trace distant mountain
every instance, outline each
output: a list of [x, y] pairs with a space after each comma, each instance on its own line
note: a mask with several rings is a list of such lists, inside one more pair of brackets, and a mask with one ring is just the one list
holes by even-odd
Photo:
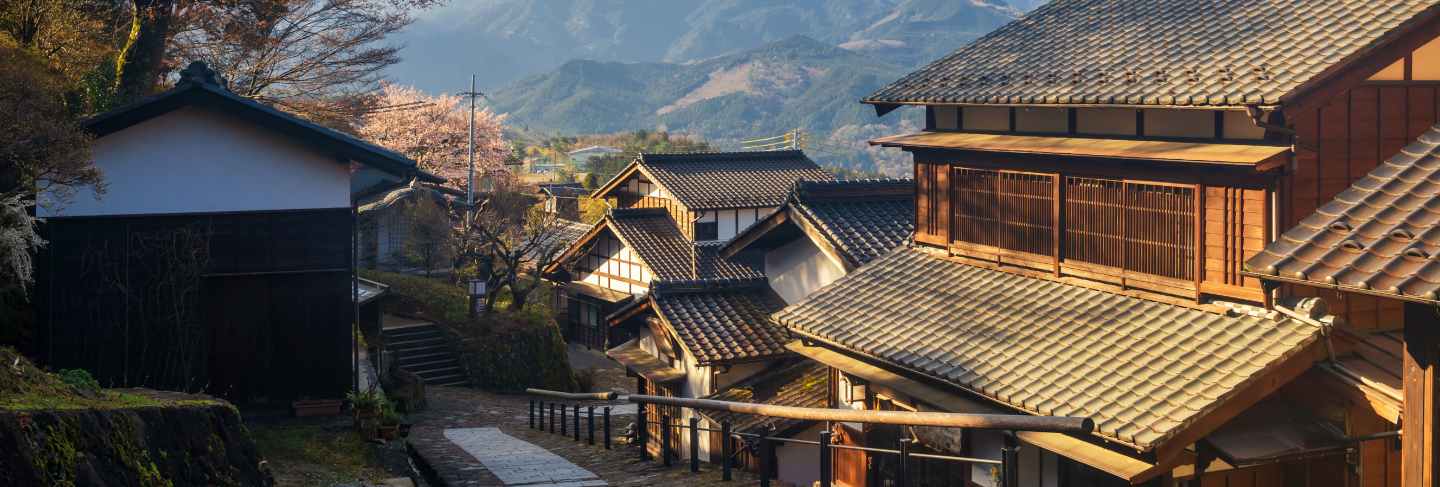
[[415, 24], [398, 35], [404, 61], [389, 71], [390, 78], [431, 91], [459, 91], [474, 73], [482, 89], [504, 85], [526, 76], [549, 72], [574, 59], [635, 63], [651, 62], [690, 63], [741, 52], [801, 34], [829, 45], [870, 53], [909, 68], [936, 58], [1018, 16], [1043, 0], [466, 0], [454, 0], [447, 6], [424, 12]]
[[686, 64], [571, 61], [550, 72], [520, 80], [489, 95], [495, 109], [510, 114], [510, 122], [529, 132], [577, 134], [617, 132], [640, 129], [692, 133], [725, 148], [738, 148], [742, 139], [774, 135], [800, 127], [811, 135], [810, 153], [820, 162], [857, 169], [900, 172], [902, 158], [865, 145], [863, 140], [914, 126], [917, 114], [891, 115], [882, 120], [875, 117], [873, 109], [857, 101], [909, 69], [897, 63], [798, 35], [754, 49]]

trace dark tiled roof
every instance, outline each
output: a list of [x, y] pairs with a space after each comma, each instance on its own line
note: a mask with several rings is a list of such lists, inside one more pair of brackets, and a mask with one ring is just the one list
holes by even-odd
[[914, 229], [914, 181], [909, 179], [883, 179], [821, 182], [802, 182], [797, 184], [792, 199], [792, 205], [820, 228], [840, 252], [857, 267], [891, 251], [909, 239]]
[[776, 314], [774, 319], [792, 331], [944, 380], [1032, 414], [1087, 417], [1094, 420], [1097, 434], [1149, 450], [1235, 395], [1240, 389], [1297, 354], [1319, 337], [1319, 329], [1291, 319], [1219, 314], [962, 264], [904, 247], [869, 264]]
[[747, 280], [765, 277], [757, 268], [737, 259], [724, 259], [719, 254], [720, 244], [695, 244], [684, 237], [668, 214], [662, 209], [618, 209], [612, 211], [606, 222], [639, 256], [651, 270], [656, 280], [669, 281], [686, 281], [700, 279], [729, 280]]
[[876, 103], [1158, 104], [1235, 106], [1249, 104], [1274, 104], [1327, 70], [1363, 55], [1395, 29], [1416, 24], [1417, 17], [1437, 3], [1433, 0], [1055, 0], [875, 92], [865, 101]]
[[687, 375], [684, 371], [676, 369], [643, 349], [639, 344], [637, 339], [633, 339], [628, 342], [605, 351], [607, 356], [626, 366], [631, 371], [657, 383], [671, 382], [683, 379]]
[[590, 191], [584, 188], [581, 183], [555, 183], [553, 184], [540, 184], [539, 188], [541, 192], [554, 196], [563, 197], [579, 197], [588, 195]]
[[637, 163], [676, 199], [690, 209], [705, 209], [779, 206], [783, 203], [790, 189], [799, 180], [830, 180], [834, 177], [812, 161], [801, 151], [765, 151], [761, 152], [674, 153], [647, 153], [639, 156]]
[[563, 219], [557, 219], [553, 230], [542, 236], [541, 244], [534, 248], [530, 256], [531, 260], [537, 260], [542, 257], [551, 258], [557, 258], [559, 254], [583, 237], [592, 229], [594, 225]]
[[1440, 226], [1440, 125], [1422, 134], [1418, 140], [1371, 171], [1246, 262], [1246, 270], [1266, 276], [1312, 282], [1322, 286], [1334, 286], [1435, 300], [1440, 287]]
[[[828, 367], [813, 361], [802, 359], [794, 363], [777, 367], [741, 381], [705, 398], [714, 400], [809, 408], [828, 408]], [[778, 432], [792, 432], [809, 422], [805, 421], [729, 412], [703, 410], [702, 414], [715, 423], [731, 422], [732, 431], [754, 433], [761, 431], [767, 425], [773, 425]]]
[[192, 62], [181, 74], [181, 79], [173, 88], [87, 119], [84, 123], [85, 128], [99, 138], [183, 106], [198, 104], [214, 104], [220, 106], [229, 114], [262, 122], [267, 128], [300, 137], [335, 150], [349, 158], [404, 178], [417, 177], [426, 182], [443, 183], [445, 179], [419, 169], [415, 161], [399, 153], [301, 118], [257, 101], [237, 95], [224, 86], [224, 81], [202, 62]]
[[741, 361], [771, 357], [786, 354], [784, 343], [789, 340], [788, 332], [770, 322], [769, 315], [783, 307], [783, 303], [762, 285], [749, 287], [698, 292], [656, 292], [651, 296], [658, 315], [674, 329], [679, 339], [701, 364]]

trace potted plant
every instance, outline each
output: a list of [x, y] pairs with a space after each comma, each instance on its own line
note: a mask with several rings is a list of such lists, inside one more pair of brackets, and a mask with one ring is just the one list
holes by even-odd
[[347, 396], [353, 410], [355, 426], [360, 432], [371, 432], [377, 425], [384, 399], [376, 389], [372, 388], [364, 392], [351, 391]]

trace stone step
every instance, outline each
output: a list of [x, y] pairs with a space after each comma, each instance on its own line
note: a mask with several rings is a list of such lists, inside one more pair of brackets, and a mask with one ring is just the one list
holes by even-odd
[[432, 326], [424, 326], [383, 332], [384, 337], [388, 341], [394, 341], [421, 338], [427, 338], [444, 337], [443, 333], [438, 327]]
[[450, 350], [439, 347], [434, 347], [428, 351], [420, 349], [416, 349], [402, 353], [397, 353], [396, 356], [397, 363], [402, 366], [427, 362], [443, 359], [454, 359], [454, 355]]
[[461, 374], [455, 374], [451, 375], [439, 376], [428, 378], [422, 378], [422, 379], [426, 385], [436, 385], [445, 386], [464, 385], [468, 384], [468, 379]]
[[431, 368], [427, 369], [419, 369], [407, 368], [403, 369], [414, 373], [424, 379], [428, 379], [452, 375], [458, 375], [463, 373], [458, 365], [455, 366]]
[[406, 350], [440, 347], [444, 345], [446, 341], [443, 337], [437, 337], [433, 338], [423, 338], [417, 339], [388, 342], [385, 347], [390, 350], [403, 353]]
[[423, 362], [407, 363], [403, 361], [398, 364], [402, 369], [414, 372], [419, 371], [447, 368], [454, 368], [459, 366], [459, 362], [454, 356], [448, 356]]

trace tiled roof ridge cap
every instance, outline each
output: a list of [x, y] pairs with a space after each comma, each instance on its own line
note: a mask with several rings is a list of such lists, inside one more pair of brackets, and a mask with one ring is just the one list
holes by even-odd
[[663, 296], [671, 294], [690, 294], [717, 291], [723, 291], [746, 290], [758, 288], [768, 283], [765, 277], [754, 277], [752, 278], [703, 278], [695, 279], [663, 280], [659, 279], [652, 281], [650, 295], [655, 296]]
[[[909, 178], [867, 178], [844, 180], [839, 179], [829, 180], [797, 180], [791, 190], [788, 200], [807, 200], [886, 199], [908, 197], [914, 194], [914, 180]], [[841, 190], [870, 190], [865, 194], [835, 194]]]
[[800, 150], [783, 150], [779, 151], [702, 151], [680, 152], [660, 152], [640, 153], [637, 157], [637, 161], [644, 165], [663, 164], [684, 164], [706, 162], [712, 162], [717, 159], [722, 159], [758, 161], [778, 161], [811, 160]]
[[612, 218], [622, 219], [625, 218], [634, 218], [656, 216], [668, 216], [667, 210], [661, 208], [612, 208], [608, 210], [608, 215]]

